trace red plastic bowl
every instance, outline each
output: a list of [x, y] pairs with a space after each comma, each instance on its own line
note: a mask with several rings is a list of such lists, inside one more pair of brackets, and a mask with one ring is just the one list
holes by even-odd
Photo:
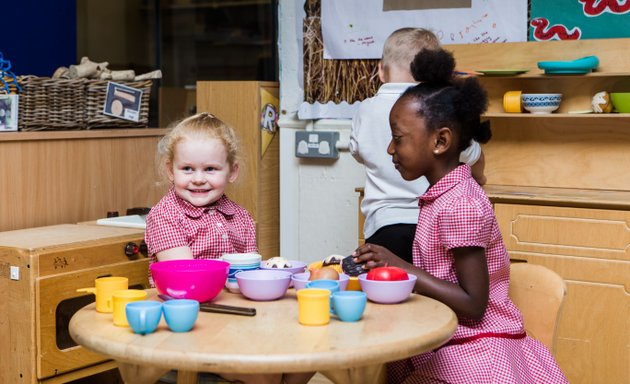
[[177, 299], [192, 299], [202, 302], [209, 301], [215, 298], [221, 291], [225, 285], [228, 275], [230, 263], [220, 260], [209, 260], [200, 259], [196, 260], [171, 260], [153, 263], [150, 268], [154, 283], [159, 293], [168, 295]]

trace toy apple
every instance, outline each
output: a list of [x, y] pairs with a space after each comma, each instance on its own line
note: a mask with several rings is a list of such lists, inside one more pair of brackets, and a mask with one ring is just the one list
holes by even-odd
[[408, 280], [408, 273], [400, 267], [380, 267], [374, 268], [369, 271], [366, 276], [367, 280], [388, 281]]

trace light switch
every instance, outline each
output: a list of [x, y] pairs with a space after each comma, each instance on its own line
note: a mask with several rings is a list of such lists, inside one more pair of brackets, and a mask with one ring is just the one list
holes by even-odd
[[20, 278], [20, 270], [18, 266], [10, 266], [10, 279], [13, 280], [19, 280]]

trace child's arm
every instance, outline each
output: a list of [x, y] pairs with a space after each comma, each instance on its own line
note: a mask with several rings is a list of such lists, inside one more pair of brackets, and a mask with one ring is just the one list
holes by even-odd
[[187, 246], [178, 247], [169, 249], [156, 253], [156, 256], [159, 261], [174, 260], [179, 259], [193, 259], [193, 255], [191, 249]]
[[471, 168], [473, 177], [479, 185], [483, 186], [486, 182], [486, 178], [484, 174], [485, 164], [485, 157], [483, 152], [479, 143], [473, 140], [472, 140], [470, 146], [460, 153], [459, 161], [468, 164], [472, 167]]
[[471, 167], [472, 175], [479, 185], [482, 186], [485, 184], [487, 180], [484, 173], [485, 165], [485, 157], [483, 151], [482, 151], [479, 158]]
[[417, 267], [402, 260], [384, 247], [369, 243], [361, 246], [353, 253], [356, 262], [363, 263], [366, 270], [386, 265], [399, 267], [418, 277], [414, 291], [442, 302], [450, 307], [459, 316], [474, 319], [480, 319], [483, 315], [488, 302], [489, 280], [484, 249], [479, 247], [458, 248], [452, 249], [455, 260], [455, 269], [460, 284], [455, 284], [438, 278]]

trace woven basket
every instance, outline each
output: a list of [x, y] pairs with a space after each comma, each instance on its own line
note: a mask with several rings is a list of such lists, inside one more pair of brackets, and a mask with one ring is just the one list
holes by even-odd
[[134, 88], [139, 89], [143, 91], [140, 107], [139, 121], [137, 122], [122, 119], [106, 115], [103, 112], [107, 92], [108, 80], [88, 80], [86, 87], [86, 129], [99, 128], [143, 128], [148, 127], [149, 115], [149, 103], [152, 84], [152, 80], [136, 81], [114, 81], [117, 83]]
[[23, 76], [18, 79], [23, 91], [19, 94], [18, 123], [18, 128], [23, 131], [46, 130], [66, 130], [83, 129], [86, 125], [86, 102], [85, 85], [86, 79], [53, 79], [45, 77]]

